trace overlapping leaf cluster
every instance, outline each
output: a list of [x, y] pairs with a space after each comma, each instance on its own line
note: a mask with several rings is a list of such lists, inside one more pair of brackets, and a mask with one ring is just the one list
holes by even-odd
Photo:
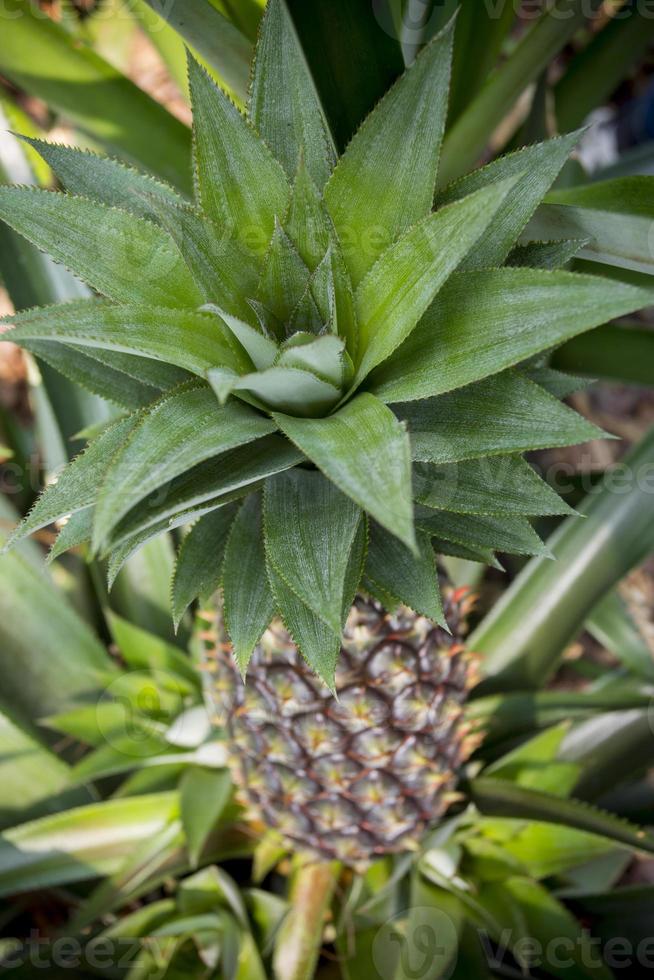
[[575, 145], [576, 135], [561, 137], [505, 157], [436, 193], [452, 53], [451, 28], [434, 38], [361, 126], [342, 156], [338, 157], [285, 6], [269, 0], [257, 52], [246, 119], [191, 58], [189, 66], [194, 118], [194, 201], [151, 178], [112, 161], [65, 147], [32, 141], [69, 192], [65, 194], [25, 188], [0, 188], [0, 217], [87, 282], [100, 296], [14, 315], [11, 338], [124, 411], [41, 497], [13, 540], [70, 514], [53, 554], [90, 540], [94, 553], [109, 557], [110, 578], [142, 543], [169, 528], [194, 524], [181, 547], [172, 592], [177, 620], [193, 600], [223, 586], [227, 626], [242, 670], [265, 627], [279, 613], [306, 657], [328, 682], [333, 675], [344, 617], [360, 587], [390, 606], [398, 600], [436, 621], [442, 620], [435, 551], [493, 563], [495, 551], [532, 554], [543, 550], [528, 517], [565, 513], [567, 508], [519, 455], [529, 449], [583, 442], [599, 431], [558, 401], [569, 381], [540, 366], [539, 355], [575, 335], [647, 304], [649, 293], [618, 282], [557, 270], [577, 249], [577, 242], [516, 243]]

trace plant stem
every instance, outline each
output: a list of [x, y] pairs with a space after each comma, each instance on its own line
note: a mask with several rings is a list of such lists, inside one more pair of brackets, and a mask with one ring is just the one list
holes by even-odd
[[296, 872], [291, 889], [291, 909], [280, 930], [274, 954], [274, 975], [277, 980], [312, 980], [322, 944], [325, 916], [330, 906], [341, 866], [337, 863], [314, 863], [305, 865]]

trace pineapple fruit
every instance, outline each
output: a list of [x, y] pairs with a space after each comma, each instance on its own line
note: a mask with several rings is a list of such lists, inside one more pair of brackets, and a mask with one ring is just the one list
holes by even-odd
[[216, 713], [216, 721], [228, 734], [232, 775], [254, 822], [275, 830], [285, 843], [314, 859], [337, 860], [361, 868], [377, 856], [416, 847], [426, 829], [437, 821], [455, 796], [456, 775], [480, 739], [463, 720], [462, 702], [476, 678], [476, 662], [461, 642], [472, 597], [466, 588], [447, 593], [446, 608], [452, 634], [403, 606], [389, 614], [372, 598], [357, 597], [345, 626], [335, 680], [336, 699], [311, 671], [281, 621], [273, 623], [263, 636], [249, 665], [247, 686], [241, 683], [220, 612], [204, 613], [205, 626], [207, 696]]
[[154, 535], [191, 525], [181, 544], [171, 593], [177, 623], [198, 596], [204, 604], [220, 592], [209, 663], [216, 669], [212, 695], [232, 743], [244, 794], [264, 820], [313, 853], [355, 861], [407, 847], [442, 813], [471, 744], [458, 713], [471, 679], [469, 662], [456, 643], [450, 646], [435, 554], [496, 563], [496, 552], [543, 553], [529, 518], [569, 513], [567, 507], [521, 456], [529, 449], [583, 442], [601, 433], [557, 399], [569, 382], [546, 366], [546, 352], [576, 334], [647, 305], [650, 294], [619, 282], [560, 270], [580, 243], [533, 243], [522, 239], [529, 219], [573, 150], [578, 133], [528, 147], [444, 187], [438, 181], [452, 54], [452, 25], [432, 40], [376, 107], [339, 157], [287, 10], [281, 0], [268, 0], [257, 49], [247, 114], [242, 114], [191, 57], [188, 70], [194, 117], [194, 200], [144, 173], [73, 148], [30, 140], [65, 186], [66, 194], [25, 187], [0, 187], [0, 218], [77, 274], [95, 293], [69, 303], [17, 313], [6, 336], [119, 408], [114, 419], [45, 491], [9, 543], [67, 516], [52, 555], [80, 545], [107, 562], [110, 582], [131, 554]]

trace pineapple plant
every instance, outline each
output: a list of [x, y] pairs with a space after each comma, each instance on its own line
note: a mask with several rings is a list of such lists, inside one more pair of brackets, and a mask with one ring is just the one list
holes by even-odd
[[67, 192], [0, 187], [0, 218], [87, 283], [96, 295], [12, 315], [7, 337], [121, 409], [42, 495], [7, 544], [66, 517], [51, 557], [82, 544], [107, 562], [110, 583], [130, 556], [157, 535], [191, 525], [180, 546], [172, 587], [173, 616], [178, 625], [195, 599], [214, 608], [204, 625], [208, 694], [227, 733], [235, 776], [253, 812], [300, 850], [359, 866], [380, 855], [415, 848], [424, 831], [444, 814], [473, 741], [460, 709], [474, 678], [474, 663], [462, 647], [456, 620], [465, 619], [465, 600], [441, 591], [437, 554], [498, 564], [496, 554], [538, 555], [546, 552], [529, 519], [570, 511], [522, 457], [530, 449], [579, 443], [601, 433], [558, 400], [569, 382], [543, 365], [543, 356], [573, 336], [648, 305], [650, 291], [623, 282], [562, 270], [583, 241], [530, 241], [527, 224], [575, 148], [579, 132], [525, 147], [449, 184], [438, 177], [452, 59], [453, 25], [435, 36], [372, 111], [339, 156], [290, 18], [280, 0], [269, 0], [261, 26], [246, 114], [242, 114], [191, 56], [188, 65], [193, 114], [193, 197], [112, 159], [30, 138]]

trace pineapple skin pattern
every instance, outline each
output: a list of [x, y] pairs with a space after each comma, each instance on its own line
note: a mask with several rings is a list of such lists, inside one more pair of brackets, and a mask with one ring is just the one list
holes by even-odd
[[280, 620], [273, 623], [264, 634], [251, 661], [246, 684], [237, 672], [219, 603], [214, 612], [202, 612], [205, 655], [206, 696], [217, 723], [227, 733], [230, 768], [251, 821], [277, 832], [286, 846], [314, 860], [336, 860], [359, 869], [381, 855], [416, 849], [425, 832], [437, 822], [454, 800], [458, 772], [481, 739], [463, 719], [463, 706], [468, 691], [477, 679], [477, 662], [462, 643], [466, 617], [474, 599], [465, 588], [447, 593], [446, 606], [452, 634], [403, 606], [389, 614], [371, 597], [357, 596], [345, 626], [333, 695], [308, 667]]

